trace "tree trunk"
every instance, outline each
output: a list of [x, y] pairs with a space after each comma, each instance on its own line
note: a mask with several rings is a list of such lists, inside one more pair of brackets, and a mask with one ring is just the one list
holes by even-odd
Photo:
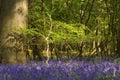
[[[16, 39], [15, 34], [18, 38], [19, 35], [21, 39], [21, 32], [18, 30], [21, 29], [27, 28], [27, 18], [28, 8], [28, 4], [27, 0], [1, 0], [1, 4], [0, 19], [0, 52], [2, 63], [11, 63], [9, 64], [14, 63], [26, 63], [26, 55], [24, 49], [24, 43], [18, 39]], [[19, 47], [16, 46], [18, 45]]]
[[116, 55], [117, 53], [119, 58], [120, 56], [120, 10], [119, 12], [120, 8], [120, 1], [118, 0], [117, 3], [116, 7], [117, 5], [117, 19], [115, 20], [119, 19], [118, 20], [116, 24], [118, 25], [116, 25], [117, 29], [117, 48]]
[[116, 52], [120, 58], [120, 15], [119, 18], [117, 26], [117, 31], [118, 29], [117, 34], [117, 52]]
[[120, 58], [120, 15], [119, 18], [117, 26], [118, 29], [117, 34], [117, 52], [116, 52]]

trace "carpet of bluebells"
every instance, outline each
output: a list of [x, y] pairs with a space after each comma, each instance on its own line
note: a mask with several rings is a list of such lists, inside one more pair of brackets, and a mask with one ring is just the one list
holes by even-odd
[[109, 62], [107, 61], [102, 61], [97, 63], [91, 62], [78, 61], [74, 61], [70, 60], [71, 61], [50, 61], [49, 64], [47, 64], [43, 61], [39, 62], [31, 62], [26, 65], [17, 64], [17, 65], [0, 65], [0, 80], [120, 80], [120, 63]]

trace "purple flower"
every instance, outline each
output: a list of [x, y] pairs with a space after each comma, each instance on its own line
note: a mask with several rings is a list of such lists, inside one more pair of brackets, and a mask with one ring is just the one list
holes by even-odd
[[119, 80], [120, 76], [120, 63], [116, 63], [104, 61], [98, 63], [88, 62], [71, 60], [67, 62], [62, 61], [56, 62], [58, 61], [51, 61], [47, 64], [43, 62], [45, 61], [37, 62], [32, 62], [25, 66], [20, 64], [16, 65], [11, 65], [5, 66], [1, 64], [0, 67], [0, 80], [101, 80], [99, 79], [106, 80]]

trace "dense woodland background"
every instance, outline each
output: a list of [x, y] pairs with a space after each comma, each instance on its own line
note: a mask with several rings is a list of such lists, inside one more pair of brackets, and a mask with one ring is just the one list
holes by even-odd
[[46, 63], [47, 62], [51, 59], [61, 60], [62, 59], [66, 59], [71, 60], [69, 59], [86, 60], [92, 60], [97, 57], [100, 59], [108, 60], [112, 60], [116, 58], [120, 57], [120, 4], [120, 0], [27, 0], [0, 0], [0, 57], [0, 61], [3, 63], [26, 63], [26, 61], [31, 60], [42, 60], [46, 59]]

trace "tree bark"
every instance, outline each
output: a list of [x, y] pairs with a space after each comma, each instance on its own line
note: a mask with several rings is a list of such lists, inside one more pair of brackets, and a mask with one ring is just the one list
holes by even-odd
[[[26, 0], [1, 0], [1, 4], [0, 19], [0, 52], [2, 63], [11, 63], [9, 64], [14, 63], [26, 63], [26, 55], [24, 49], [24, 43], [17, 39], [16, 40], [15, 34], [17, 37], [21, 35], [21, 32], [18, 30], [22, 29], [27, 28], [27, 21], [28, 5], [28, 1]], [[16, 44], [18, 44], [19, 48], [16, 48]]]
[[119, 18], [117, 26], [117, 31], [118, 29], [117, 34], [117, 52], [116, 52], [120, 58], [120, 15]]
[[[117, 26], [117, 31], [118, 29], [117, 34], [117, 52], [116, 52], [120, 58], [120, 15], [119, 18]], [[119, 12], [120, 12], [120, 11], [119, 10]]]
[[[118, 57], [120, 57], [120, 10], [119, 12], [120, 8], [120, 1], [118, 0], [116, 0], [116, 6], [115, 4], [116, 8], [116, 11], [115, 9], [116, 13], [116, 18], [115, 16], [116, 22], [115, 20], [116, 26], [116, 28], [117, 32], [116, 30], [117, 34], [116, 38], [117, 40], [117, 44], [116, 48], [117, 48], [116, 54], [118, 54], [117, 58]], [[115, 26], [114, 25], [114, 27], [115, 27]]]

